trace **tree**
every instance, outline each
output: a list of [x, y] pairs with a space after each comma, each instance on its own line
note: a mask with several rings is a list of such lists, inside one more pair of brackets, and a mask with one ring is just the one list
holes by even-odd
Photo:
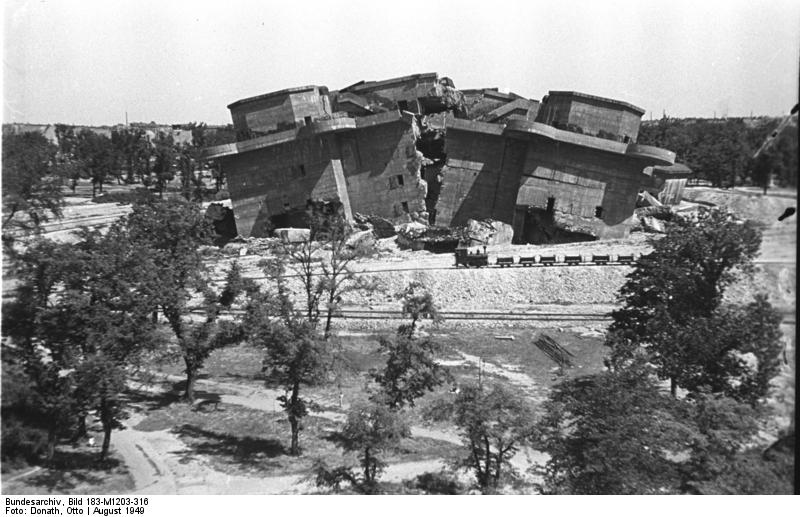
[[[764, 415], [762, 409], [704, 389], [684, 399], [676, 399], [661, 391], [648, 365], [638, 361], [635, 367], [566, 380], [555, 387], [545, 405], [545, 415], [538, 425], [538, 448], [550, 456], [544, 470], [543, 492], [560, 494], [653, 494], [693, 492], [710, 493], [731, 492], [764, 493], [764, 476], [769, 467], [753, 460], [752, 440], [759, 428], [758, 421]], [[765, 479], [776, 480], [776, 473], [770, 473]], [[741, 479], [733, 479], [732, 472], [742, 474]], [[762, 481], [749, 480], [754, 476], [762, 476]]]
[[265, 350], [264, 369], [270, 380], [283, 388], [286, 393], [277, 399], [288, 416], [291, 434], [290, 455], [300, 455], [299, 436], [300, 422], [308, 413], [309, 402], [302, 397], [300, 392], [303, 385], [315, 385], [324, 380], [328, 365], [328, 354], [324, 341], [317, 336], [315, 330], [305, 321], [294, 318], [283, 322], [269, 322], [262, 320], [260, 325], [251, 329], [251, 342], [263, 346]]
[[[55, 160], [56, 147], [48, 142], [45, 137], [38, 133], [8, 134], [2, 135], [2, 175], [3, 227], [18, 227], [24, 231], [36, 231], [42, 223], [48, 221], [50, 214], [60, 219], [63, 203], [63, 196], [61, 192], [61, 179], [58, 175]], [[24, 214], [23, 220], [16, 216]]]
[[709, 388], [712, 393], [721, 394], [736, 400], [754, 405], [769, 392], [771, 379], [780, 372], [780, 354], [783, 347], [780, 325], [782, 318], [780, 313], [771, 307], [763, 295], [759, 295], [754, 302], [744, 306], [723, 306], [710, 317], [698, 317], [690, 320], [687, 324], [674, 329], [668, 356], [661, 364], [669, 364], [669, 374], [676, 384], [695, 394]]
[[454, 401], [438, 403], [429, 408], [428, 417], [437, 420], [452, 418], [455, 425], [459, 428], [467, 450], [467, 455], [456, 462], [455, 467], [467, 467], [474, 472], [478, 486], [485, 494], [496, 491], [503, 477], [513, 477], [516, 473], [509, 461], [522, 445], [531, 443], [535, 435], [535, 419], [528, 403], [517, 393], [501, 385], [485, 386], [469, 385], [461, 388]]
[[417, 321], [424, 317], [432, 319], [436, 322], [441, 320], [431, 294], [419, 282], [413, 282], [398, 296], [403, 300], [402, 313], [411, 317], [411, 325], [400, 325], [396, 338], [380, 337], [379, 342], [384, 352], [388, 354], [386, 364], [382, 370], [370, 374], [382, 391], [375, 397], [394, 410], [400, 409], [407, 404], [413, 407], [416, 399], [444, 383], [452, 379], [447, 368], [437, 363], [434, 356], [439, 352], [439, 346], [432, 340], [427, 338], [419, 339], [414, 336]]
[[[155, 255], [154, 261], [159, 280], [157, 303], [153, 310], [161, 309], [178, 343], [186, 369], [187, 380], [185, 397], [193, 403], [193, 389], [196, 376], [204, 361], [214, 349], [236, 339], [233, 330], [217, 325], [219, 312], [223, 304], [223, 293], [217, 294], [210, 289], [208, 275], [199, 250], [200, 245], [211, 243], [212, 228], [199, 207], [192, 203], [178, 199], [150, 199], [135, 203], [131, 213], [125, 218], [124, 223], [130, 239], [144, 249], [152, 250]], [[189, 303], [193, 297], [198, 294], [204, 298], [205, 321], [196, 325], [192, 318], [192, 308]], [[237, 280], [237, 270], [228, 278], [234, 284]], [[233, 299], [224, 299], [225, 303], [233, 303]]]
[[417, 322], [421, 319], [431, 319], [434, 323], [438, 323], [442, 320], [438, 310], [435, 304], [431, 293], [419, 282], [412, 282], [399, 295], [402, 301], [402, 314], [411, 318], [411, 324], [407, 328], [402, 326], [399, 330], [399, 334], [406, 334], [410, 337], [414, 336]]
[[648, 370], [640, 366], [617, 372], [608, 372], [567, 380], [554, 387], [545, 406], [545, 415], [538, 425], [537, 448], [550, 455], [545, 467], [542, 489], [545, 493], [568, 494], [638, 494], [675, 492], [680, 484], [680, 473], [677, 464], [668, 458], [689, 448], [693, 436], [691, 428], [673, 417], [681, 402], [661, 393]]
[[232, 322], [220, 320], [219, 316], [222, 311], [230, 308], [244, 289], [246, 284], [243, 280], [237, 263], [233, 263], [227, 274], [226, 284], [222, 291], [218, 293], [207, 286], [196, 288], [203, 292], [205, 319], [199, 323], [193, 322], [191, 316], [176, 305], [164, 305], [165, 314], [177, 339], [186, 368], [185, 372], [187, 376], [185, 397], [190, 404], [195, 402], [194, 386], [200, 371], [213, 351], [238, 342], [243, 338], [240, 328]]
[[623, 307], [613, 312], [606, 344], [612, 348], [609, 364], [613, 367], [621, 367], [640, 352], [645, 353], [657, 367], [658, 375], [664, 379], [671, 379], [673, 394], [680, 376], [695, 349], [684, 339], [677, 336], [679, 329], [688, 329], [700, 318], [711, 318], [720, 306], [725, 289], [737, 277], [737, 273], [752, 271], [752, 260], [758, 251], [761, 239], [760, 232], [749, 222], [740, 223], [726, 212], [701, 210], [695, 219], [677, 218], [663, 238], [649, 241], [654, 251], [641, 259], [619, 292]]
[[176, 153], [172, 136], [159, 131], [158, 135], [152, 142], [154, 148], [153, 152], [154, 160], [152, 171], [155, 176], [156, 189], [159, 193], [159, 196], [162, 196], [168, 182], [175, 178], [174, 170]]
[[118, 159], [124, 163], [126, 168], [126, 183], [134, 183], [136, 177], [138, 176], [141, 182], [142, 177], [150, 174], [149, 173], [150, 143], [148, 142], [144, 131], [137, 128], [125, 128], [112, 131], [111, 141]]
[[82, 421], [88, 411], [97, 411], [105, 432], [100, 460], [107, 456], [112, 429], [119, 427], [126, 403], [122, 395], [129, 369], [137, 366], [142, 353], [160, 345], [159, 333], [150, 319], [156, 282], [147, 250], [135, 249], [116, 223], [103, 236], [99, 231], [82, 230], [76, 244], [56, 244], [43, 239], [36, 241], [21, 254], [18, 270], [20, 283], [15, 301], [4, 318], [4, 324], [36, 392], [35, 405], [49, 417], [47, 457], [51, 460], [57, 438]]
[[[92, 183], [92, 197], [95, 197], [97, 191], [102, 192], [102, 186], [109, 174], [117, 168], [116, 154], [112, 144], [110, 138], [87, 129], [83, 129], [77, 134], [74, 153], [74, 157], [80, 165], [78, 169], [83, 177], [89, 178]], [[77, 178], [73, 178], [73, 191], [74, 183]]]
[[386, 451], [397, 447], [403, 438], [410, 436], [410, 429], [398, 413], [379, 403], [359, 403], [351, 407], [341, 434], [341, 445], [346, 451], [357, 452], [359, 461], [363, 474], [360, 478], [348, 468], [341, 467], [331, 470], [323, 464], [317, 464], [317, 484], [321, 486], [332, 486], [337, 488], [342, 481], [348, 481], [359, 491], [365, 493], [374, 493], [378, 491], [377, 480], [386, 465], [380, 455]]
[[283, 252], [292, 262], [302, 283], [305, 293], [305, 319], [315, 328], [318, 324], [322, 310], [321, 303], [326, 302], [325, 316], [324, 339], [330, 338], [332, 320], [345, 293], [360, 289], [371, 289], [371, 286], [353, 273], [350, 268], [351, 263], [362, 254], [363, 250], [350, 248], [347, 241], [350, 231], [349, 225], [333, 204], [320, 206], [316, 203], [310, 203], [307, 213], [310, 229], [310, 237], [301, 243], [284, 245]]

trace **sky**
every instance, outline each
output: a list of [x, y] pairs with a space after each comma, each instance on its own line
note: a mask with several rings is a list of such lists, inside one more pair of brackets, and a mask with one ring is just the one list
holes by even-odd
[[3, 29], [3, 122], [55, 123], [105, 125], [132, 122], [182, 123], [195, 121], [221, 125], [232, 122], [226, 106], [239, 99], [290, 87], [314, 84], [338, 89], [361, 80], [379, 80], [428, 71], [452, 78], [457, 88], [499, 87], [539, 101], [550, 90], [572, 90], [626, 101], [647, 110], [644, 118], [783, 115], [797, 103], [800, 59], [800, 0], [669, 0], [441, 1], [437, 0], [371, 1], [139, 0], [4, 0]]

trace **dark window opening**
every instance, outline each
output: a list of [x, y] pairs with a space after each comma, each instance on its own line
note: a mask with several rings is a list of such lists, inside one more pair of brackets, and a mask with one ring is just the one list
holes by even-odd
[[306, 171], [304, 165], [299, 165], [298, 169], [301, 177], [305, 177], [306, 175]]
[[311, 124], [312, 122], [312, 117], [310, 116], [306, 116], [304, 117], [305, 125], [307, 126]]
[[402, 100], [401, 100], [397, 102], [398, 108], [398, 109], [403, 111], [407, 111], [409, 110], [408, 101]]
[[409, 208], [408, 203], [404, 201], [404, 202], [401, 203], [403, 211], [406, 213], [409, 213]]
[[595, 217], [601, 219], [602, 219], [603, 213], [603, 207], [601, 206], [597, 206], [595, 209]]
[[548, 197], [547, 202], [546, 212], [549, 213], [553, 213], [555, 208], [555, 201], [556, 201], [554, 197]]
[[403, 186], [404, 184], [404, 179], [402, 175], [398, 175], [397, 178], [397, 182], [398, 186]]

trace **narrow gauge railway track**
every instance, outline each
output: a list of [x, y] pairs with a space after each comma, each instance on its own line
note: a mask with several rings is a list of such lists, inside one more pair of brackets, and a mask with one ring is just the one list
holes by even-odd
[[[444, 311], [439, 313], [442, 318], [447, 321], [468, 320], [526, 321], [603, 321], [610, 320], [610, 314], [605, 312], [592, 313], [584, 312], [580, 313], [536, 312], [489, 311]], [[401, 320], [407, 318], [401, 311], [395, 310], [342, 309], [336, 312], [333, 317], [337, 319], [382, 320]], [[221, 312], [227, 315], [239, 315], [245, 312], [240, 309], [229, 309]], [[195, 314], [203, 314], [204, 310], [200, 308], [194, 308], [190, 311]], [[302, 314], [302, 310], [297, 313]]]
[[[440, 316], [446, 321], [467, 321], [471, 320], [486, 321], [548, 321], [571, 322], [602, 322], [611, 320], [611, 314], [607, 312], [578, 312], [572, 313], [568, 312], [486, 311], [441, 311]], [[407, 318], [401, 311], [393, 310], [343, 309], [334, 313], [333, 319], [376, 320], [401, 320]], [[782, 324], [795, 324], [795, 312], [784, 312]], [[229, 316], [240, 315], [245, 312], [240, 309], [221, 310], [221, 314]], [[194, 308], [189, 312], [200, 315], [206, 312], [200, 308]], [[303, 311], [297, 311], [298, 314], [303, 314]]]

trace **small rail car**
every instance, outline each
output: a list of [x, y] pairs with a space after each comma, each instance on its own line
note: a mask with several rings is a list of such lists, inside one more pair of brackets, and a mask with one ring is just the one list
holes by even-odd
[[535, 256], [532, 256], [528, 257], [520, 257], [519, 264], [520, 265], [524, 267], [528, 267], [532, 266], [536, 264], [536, 258]]
[[497, 257], [496, 262], [497, 265], [501, 267], [506, 267], [513, 266], [514, 262], [513, 257]]
[[555, 264], [556, 262], [556, 257], [554, 256], [541, 256], [539, 262], [545, 266], [549, 266]]
[[618, 255], [617, 260], [618, 263], [622, 264], [629, 265], [633, 263], [634, 259], [633, 255]]
[[608, 255], [595, 255], [593, 254], [591, 259], [592, 263], [600, 265], [606, 265], [608, 264], [610, 260], [610, 256]]
[[582, 263], [582, 256], [580, 255], [566, 255], [564, 258], [564, 262], [569, 265], [577, 265], [581, 263]]

